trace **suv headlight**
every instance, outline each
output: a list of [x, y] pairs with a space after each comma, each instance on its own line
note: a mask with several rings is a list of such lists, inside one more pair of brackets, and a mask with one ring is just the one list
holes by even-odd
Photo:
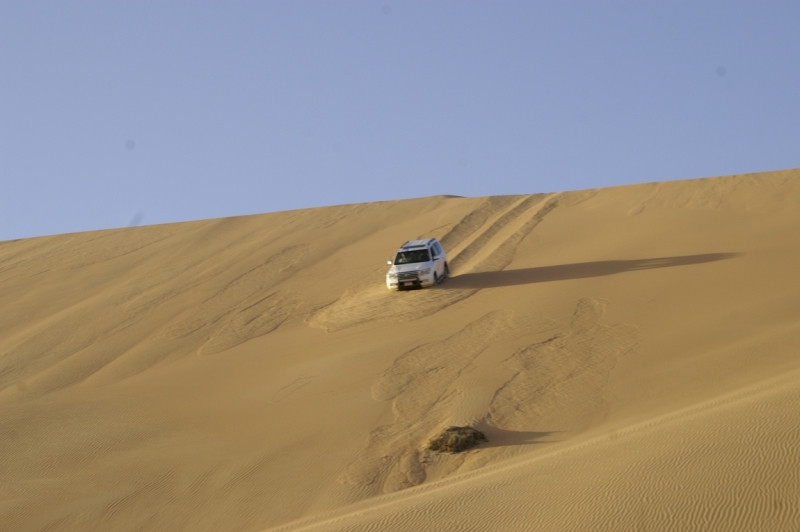
[[430, 274], [431, 270], [430, 268], [426, 269], [420, 270], [417, 271], [418, 275], [423, 276]]
[[387, 275], [386, 275], [388, 279], [397, 279], [397, 277], [398, 277], [396, 273], [387, 273]]

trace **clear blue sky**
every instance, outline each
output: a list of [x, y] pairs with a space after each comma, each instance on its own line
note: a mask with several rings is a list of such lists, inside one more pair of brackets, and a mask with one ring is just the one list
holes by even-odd
[[0, 3], [0, 240], [68, 232], [440, 194], [475, 196], [565, 190], [800, 167], [800, 2], [737, 1], [588, 2], [418, 1], [213, 1], [4, 1]]

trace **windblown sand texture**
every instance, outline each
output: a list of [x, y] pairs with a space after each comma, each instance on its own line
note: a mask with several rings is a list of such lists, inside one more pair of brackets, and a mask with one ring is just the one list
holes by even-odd
[[[434, 197], [0, 242], [0, 531], [71, 531], [648, 530], [717, 531], [800, 530], [800, 170], [560, 193], [480, 198]], [[391, 294], [384, 286], [385, 263], [404, 240], [437, 236], [448, 250], [453, 277], [433, 289]], [[462, 454], [432, 453], [425, 444], [448, 426], [473, 426], [489, 441]]]

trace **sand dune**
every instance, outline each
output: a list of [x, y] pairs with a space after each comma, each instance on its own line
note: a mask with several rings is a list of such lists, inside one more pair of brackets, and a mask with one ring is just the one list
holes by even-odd
[[[800, 170], [559, 193], [479, 198], [434, 197], [0, 242], [0, 530], [800, 530], [800, 282]], [[448, 250], [454, 276], [433, 289], [392, 294], [384, 288], [385, 261], [405, 239], [437, 236]], [[439, 455], [423, 448], [429, 438], [448, 425], [473, 425], [490, 441], [466, 453]]]

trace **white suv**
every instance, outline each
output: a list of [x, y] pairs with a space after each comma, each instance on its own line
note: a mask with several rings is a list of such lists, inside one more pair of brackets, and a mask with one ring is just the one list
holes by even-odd
[[404, 243], [398, 251], [394, 261], [387, 261], [391, 266], [386, 275], [386, 285], [391, 290], [397, 290], [426, 287], [435, 285], [443, 281], [449, 274], [449, 270], [446, 253], [439, 242], [435, 238], [423, 240], [415, 240]]

